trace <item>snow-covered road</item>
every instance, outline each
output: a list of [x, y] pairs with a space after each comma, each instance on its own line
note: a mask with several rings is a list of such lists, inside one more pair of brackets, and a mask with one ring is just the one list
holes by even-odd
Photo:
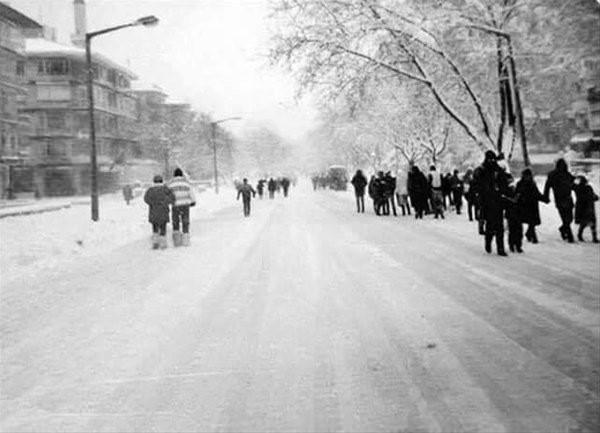
[[249, 431], [536, 432], [595, 432], [600, 430], [600, 247], [589, 244], [567, 245], [547, 234], [538, 246], [526, 245], [526, 253], [505, 258], [485, 254], [473, 224], [453, 215], [442, 221], [356, 215], [350, 194], [311, 191], [302, 187], [293, 190], [289, 199], [254, 201], [252, 217], [242, 218], [241, 203], [195, 220], [191, 248], [150, 251], [148, 239], [133, 241], [104, 254], [84, 257], [57, 273], [42, 271], [3, 282], [0, 300], [1, 368], [0, 431]]

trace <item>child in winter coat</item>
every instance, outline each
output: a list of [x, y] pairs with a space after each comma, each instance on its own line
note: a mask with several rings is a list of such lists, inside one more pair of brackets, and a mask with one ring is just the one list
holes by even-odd
[[540, 200], [546, 202], [544, 195], [539, 190], [534, 180], [532, 171], [528, 168], [522, 171], [521, 179], [516, 183], [516, 193], [518, 200], [519, 211], [522, 223], [528, 226], [525, 236], [528, 241], [532, 243], [538, 243], [537, 232], [536, 234], [535, 227], [541, 224], [539, 205]]
[[166, 226], [169, 221], [169, 205], [173, 204], [175, 200], [175, 196], [167, 186], [163, 184], [163, 177], [157, 174], [153, 179], [154, 185], [147, 190], [144, 196], [144, 202], [149, 205], [149, 221], [152, 225], [153, 232], [152, 239], [152, 248], [156, 249], [160, 248], [163, 249], [167, 248], [166, 231]]
[[505, 214], [508, 224], [508, 238], [509, 250], [512, 252], [522, 253], [523, 233], [521, 207], [519, 204], [520, 198], [511, 176], [511, 181], [505, 195], [502, 195], [502, 200], [505, 210]]
[[578, 181], [574, 187], [574, 190], [576, 195], [575, 218], [575, 223], [579, 225], [578, 236], [578, 240], [583, 242], [583, 231], [588, 225], [591, 229], [593, 242], [598, 243], [596, 224], [595, 203], [598, 199], [598, 195], [594, 193], [593, 188], [589, 185], [585, 176], [577, 176]]

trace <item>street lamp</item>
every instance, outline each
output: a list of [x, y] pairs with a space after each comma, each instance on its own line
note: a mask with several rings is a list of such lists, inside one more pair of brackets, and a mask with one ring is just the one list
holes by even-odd
[[158, 24], [158, 18], [154, 16], [144, 16], [130, 23], [108, 28], [85, 34], [86, 65], [87, 73], [87, 85], [88, 107], [90, 122], [90, 140], [91, 144], [90, 149], [91, 179], [91, 215], [93, 221], [99, 221], [98, 191], [98, 178], [96, 139], [95, 130], [94, 109], [93, 86], [93, 74], [91, 52], [91, 38], [127, 27], [141, 26], [152, 26]]
[[241, 117], [231, 117], [223, 119], [216, 121], [210, 122], [211, 126], [211, 137], [213, 148], [213, 166], [215, 186], [215, 193], [217, 194], [219, 193], [218, 182], [217, 158], [216, 139], [216, 128], [217, 124], [225, 122], [231, 120], [241, 120]]

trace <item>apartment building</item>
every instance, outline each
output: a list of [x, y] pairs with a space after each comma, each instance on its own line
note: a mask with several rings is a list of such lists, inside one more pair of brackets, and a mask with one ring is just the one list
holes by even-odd
[[12, 198], [15, 187], [15, 168], [24, 161], [27, 156], [27, 148], [25, 135], [28, 131], [29, 119], [25, 116], [19, 113], [19, 105], [23, 103], [26, 95], [26, 88], [22, 86], [17, 73], [24, 60], [23, 52], [25, 45], [25, 36], [39, 34], [42, 30], [42, 26], [4, 3], [0, 3], [0, 194], [1, 198]]
[[[27, 38], [25, 42], [24, 59], [18, 69], [19, 77], [23, 86], [27, 88], [27, 98], [21, 112], [32, 117], [33, 130], [29, 137], [29, 162], [34, 169], [32, 174], [35, 186], [40, 195], [70, 195], [87, 193], [90, 188], [90, 164], [89, 117], [86, 82], [87, 78], [84, 48], [60, 44], [43, 38]], [[138, 141], [136, 137], [137, 127], [136, 99], [131, 90], [131, 80], [136, 78], [135, 74], [100, 54], [92, 54], [94, 79], [93, 86], [95, 106], [95, 117], [100, 190], [112, 190], [119, 182], [119, 166], [136, 152]]]

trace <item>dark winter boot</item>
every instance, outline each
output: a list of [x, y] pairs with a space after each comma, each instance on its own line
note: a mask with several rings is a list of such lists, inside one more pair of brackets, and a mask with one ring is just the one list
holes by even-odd
[[583, 235], [583, 231], [585, 227], [583, 224], [580, 224], [578, 231], [577, 238], [579, 241], [584, 242]]
[[568, 243], [575, 243], [573, 233], [570, 226], [567, 226], [565, 229], [566, 238]]
[[535, 230], [535, 227], [533, 227], [531, 231], [531, 241], [533, 244], [537, 244], [538, 243], [538, 239], [537, 234]]
[[492, 236], [487, 234], [485, 234], [485, 250], [488, 254], [492, 252], [492, 248], [491, 244], [492, 240]]
[[507, 256], [507, 253], [505, 252], [504, 243], [504, 239], [503, 235], [499, 234], [496, 234], [496, 244], [497, 254], [500, 256]]
[[160, 245], [159, 239], [159, 235], [157, 233], [153, 233], [152, 236], [151, 241], [152, 245], [152, 249], [158, 249]]
[[594, 226], [592, 229], [592, 242], [595, 243], [599, 243], [599, 242], [596, 229]]

